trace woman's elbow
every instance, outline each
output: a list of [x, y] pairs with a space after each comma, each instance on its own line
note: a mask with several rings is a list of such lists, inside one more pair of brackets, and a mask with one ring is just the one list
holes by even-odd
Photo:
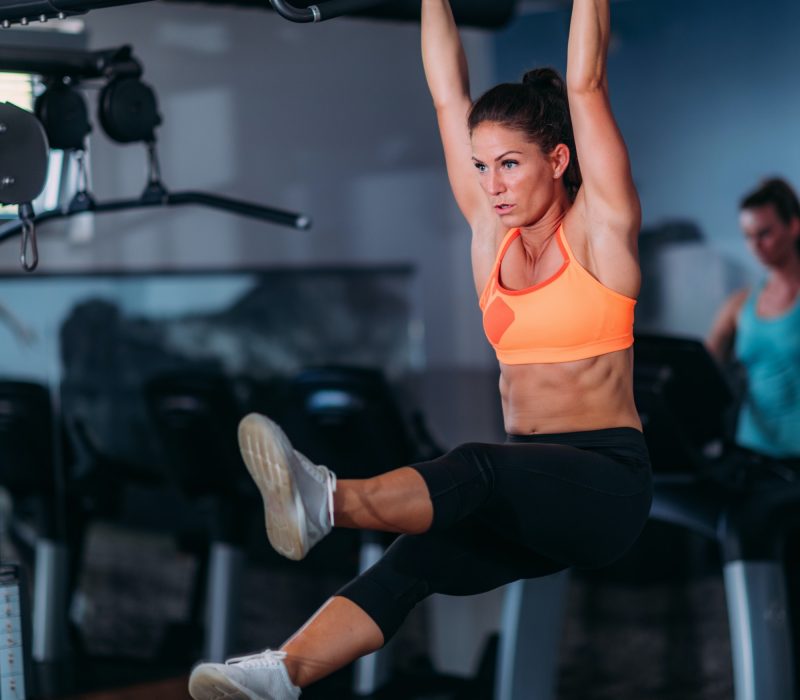
[[588, 96], [600, 94], [605, 94], [607, 90], [607, 82], [605, 74], [594, 74], [575, 76], [568, 73], [566, 81], [567, 89], [568, 94], [572, 96]]

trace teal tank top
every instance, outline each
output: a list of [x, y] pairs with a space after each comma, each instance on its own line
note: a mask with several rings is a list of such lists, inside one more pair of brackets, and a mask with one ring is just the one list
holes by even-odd
[[738, 418], [736, 442], [744, 447], [775, 457], [800, 457], [800, 298], [785, 314], [772, 318], [758, 318], [756, 311], [757, 300], [763, 285], [747, 298], [738, 318], [734, 349], [735, 355], [745, 368], [747, 376], [747, 389]]

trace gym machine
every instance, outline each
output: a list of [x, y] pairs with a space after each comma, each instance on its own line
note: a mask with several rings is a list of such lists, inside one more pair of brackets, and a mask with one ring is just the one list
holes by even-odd
[[21, 262], [24, 269], [31, 270], [36, 267], [38, 256], [33, 218], [33, 201], [43, 190], [46, 178], [49, 148], [45, 132], [41, 124], [32, 114], [10, 103], [1, 103], [0, 108], [0, 202], [19, 206], [20, 221], [17, 228], [21, 233]]
[[[47, 167], [46, 153], [48, 148], [62, 149], [74, 157], [78, 165], [78, 188], [70, 202], [35, 216], [29, 200], [19, 206], [20, 220], [0, 226], [0, 242], [22, 234], [21, 260], [23, 269], [31, 272], [39, 264], [35, 225], [87, 212], [98, 213], [142, 208], [191, 204], [208, 207], [296, 229], [307, 229], [312, 224], [308, 216], [210, 193], [194, 191], [170, 192], [162, 182], [156, 148], [155, 128], [161, 123], [155, 92], [141, 78], [143, 69], [128, 45], [117, 49], [98, 51], [60, 50], [0, 47], [0, 69], [42, 75], [46, 83], [47, 89], [35, 99], [35, 113], [46, 137], [33, 137], [37, 129], [27, 119], [26, 139], [12, 138], [6, 133], [0, 146], [0, 202], [16, 205], [29, 180], [41, 179], [38, 193], [43, 185]], [[92, 129], [83, 95], [79, 89], [82, 81], [105, 79], [99, 98], [98, 119], [105, 133], [114, 141], [121, 144], [141, 142], [146, 144], [148, 156], [148, 180], [140, 197], [99, 202], [88, 189], [85, 159], [85, 138]], [[31, 176], [23, 177], [20, 173], [28, 171]]]
[[[0, 47], [0, 69], [41, 75], [47, 84], [47, 90], [37, 98], [35, 111], [44, 128], [50, 148], [61, 149], [73, 156], [78, 166], [78, 190], [68, 203], [35, 216], [30, 201], [19, 206], [20, 220], [0, 227], [0, 242], [21, 235], [21, 261], [24, 271], [34, 271], [39, 261], [35, 225], [87, 212], [98, 213], [146, 207], [195, 204], [299, 229], [309, 228], [311, 223], [308, 216], [204, 192], [169, 192], [161, 181], [156, 146], [155, 129], [161, 122], [154, 90], [141, 80], [143, 68], [127, 45], [117, 49], [98, 51], [62, 51], [24, 48]], [[141, 142], [146, 144], [148, 156], [148, 180], [140, 197], [98, 202], [88, 190], [85, 160], [85, 139], [91, 129], [85, 102], [79, 88], [82, 82], [98, 79], [107, 81], [100, 93], [99, 120], [103, 129], [112, 140], [119, 143]], [[344, 15], [359, 14], [390, 19], [419, 19], [419, 0], [331, 0], [317, 4], [305, 2], [298, 6], [282, 0], [269, 0], [280, 15], [294, 22], [317, 22]], [[143, 1], [136, 0], [0, 0], [0, 27], [65, 18], [94, 9]], [[477, 0], [461, 0], [453, 5], [459, 23], [490, 27], [502, 27], [513, 15], [515, 0], [498, 0], [489, 4]], [[13, 204], [9, 182], [18, 176], [0, 174], [0, 203]], [[10, 159], [0, 149], [0, 167], [8, 169]], [[239, 0], [235, 4], [265, 6], [252, 0]], [[41, 148], [32, 147], [31, 160], [41, 155]]]

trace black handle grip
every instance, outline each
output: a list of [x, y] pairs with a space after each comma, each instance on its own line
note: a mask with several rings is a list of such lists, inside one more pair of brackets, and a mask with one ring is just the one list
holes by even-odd
[[307, 22], [318, 22], [366, 9], [377, 5], [386, 4], [388, 0], [330, 0], [303, 8], [299, 8], [283, 0], [270, 0], [271, 6], [282, 16], [291, 21], [300, 23]]
[[248, 217], [298, 229], [305, 230], [311, 228], [311, 220], [309, 216], [243, 201], [227, 197], [199, 192], [188, 191], [186, 192], [169, 193], [166, 200], [168, 204], [193, 204], [204, 205]]

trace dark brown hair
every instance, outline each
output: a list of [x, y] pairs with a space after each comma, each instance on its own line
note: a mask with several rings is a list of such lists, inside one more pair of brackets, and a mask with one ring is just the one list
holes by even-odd
[[790, 224], [792, 219], [796, 218], [800, 219], [800, 202], [797, 195], [791, 186], [784, 180], [780, 178], [771, 178], [764, 181], [754, 190], [743, 197], [740, 203], [740, 209], [747, 209], [772, 204], [781, 220], [786, 224]]
[[559, 74], [552, 68], [539, 68], [527, 72], [520, 83], [503, 83], [492, 88], [474, 102], [468, 117], [468, 126], [471, 134], [480, 123], [493, 122], [524, 133], [531, 142], [537, 144], [544, 154], [548, 154], [560, 143], [566, 144], [570, 152], [570, 162], [562, 178], [570, 198], [574, 199], [581, 184], [581, 175], [576, 152], [565, 83]]

